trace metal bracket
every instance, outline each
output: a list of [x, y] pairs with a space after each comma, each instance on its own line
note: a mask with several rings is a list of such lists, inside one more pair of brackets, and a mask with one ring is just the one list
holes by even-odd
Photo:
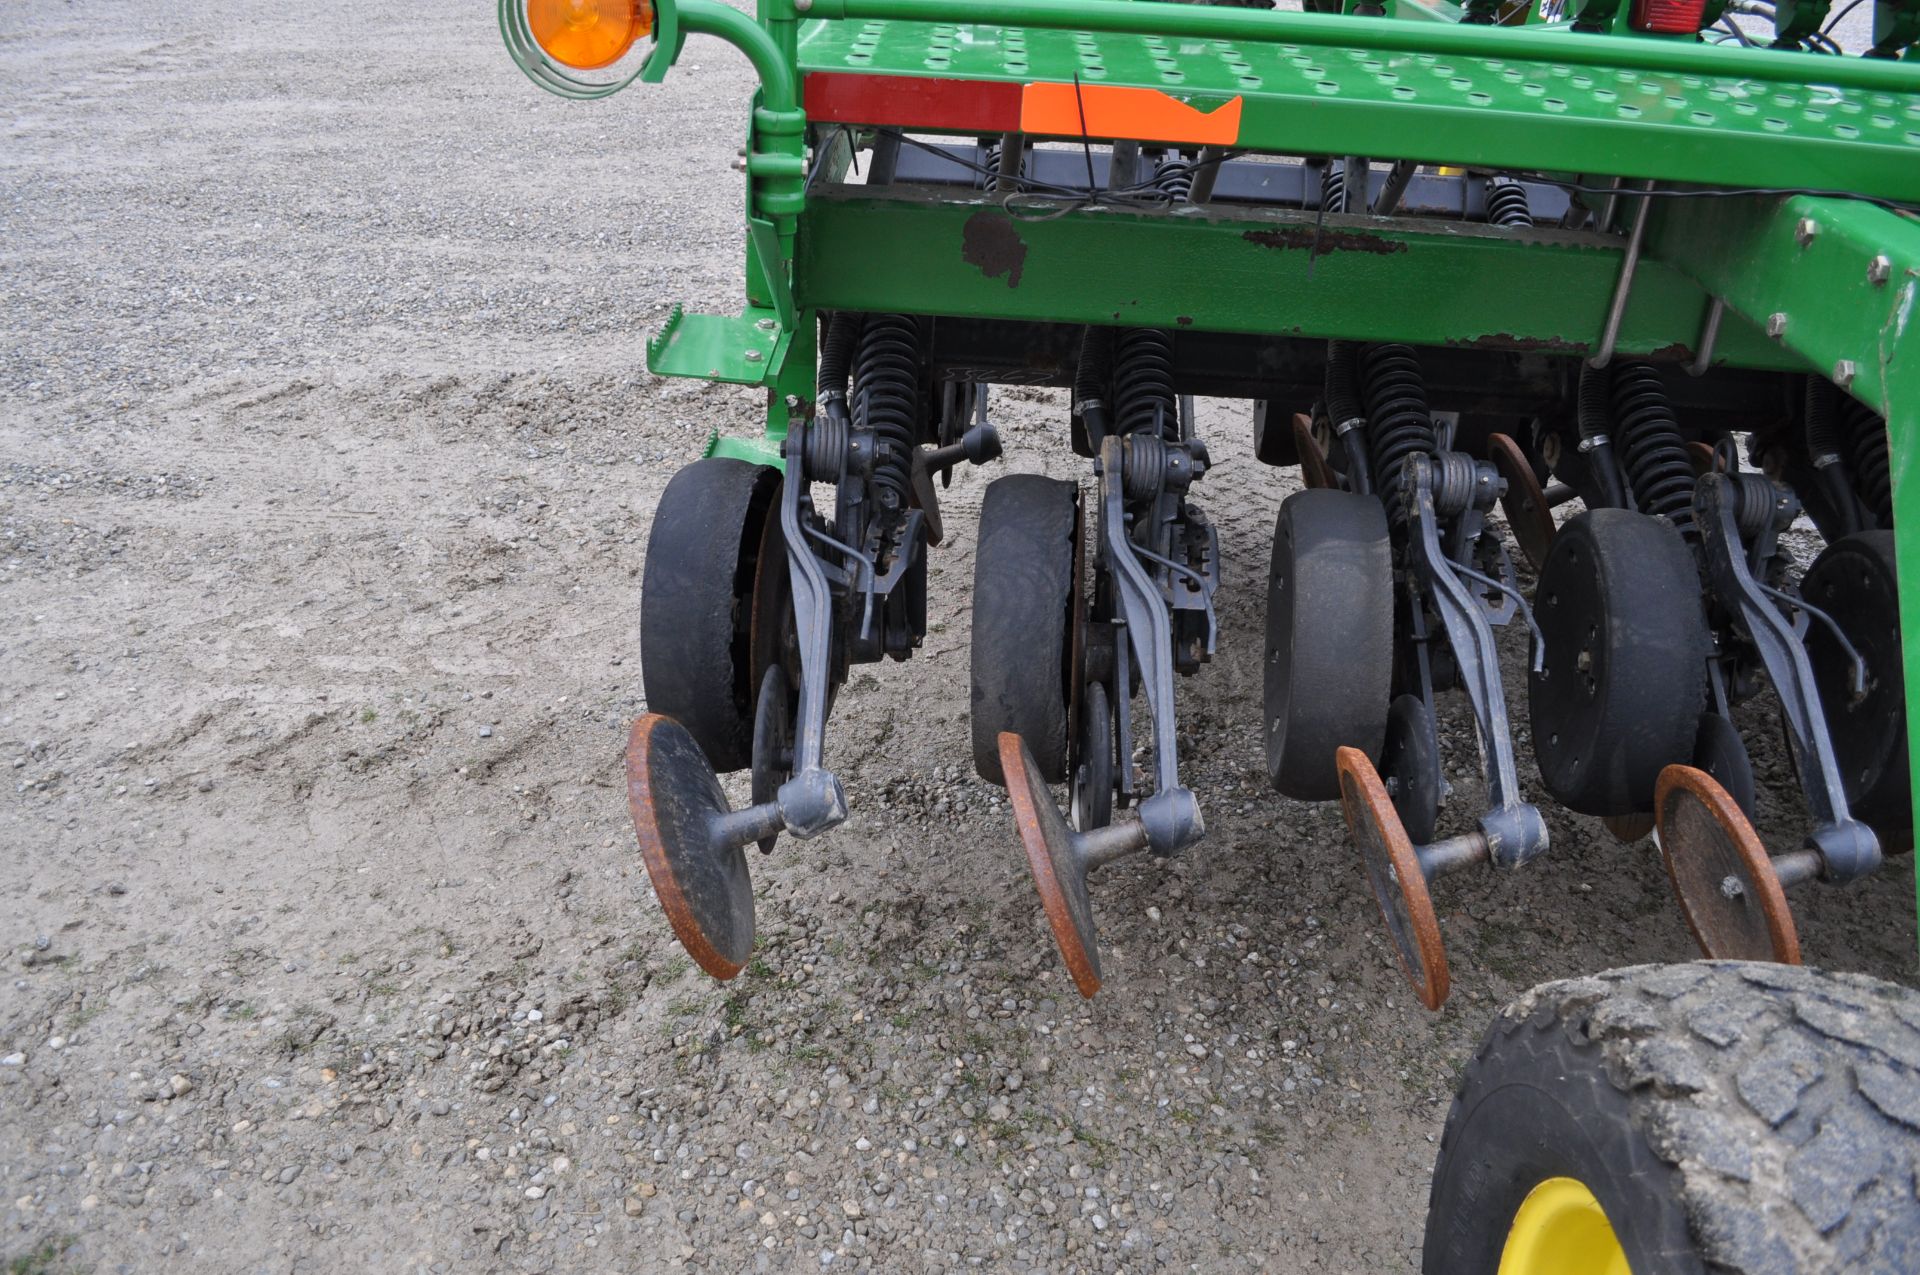
[[1795, 628], [1754, 577], [1738, 530], [1736, 481], [1725, 474], [1710, 473], [1699, 478], [1693, 503], [1709, 580], [1715, 599], [1729, 612], [1738, 630], [1757, 652], [1780, 701], [1803, 790], [1814, 825], [1807, 842], [1822, 856], [1822, 877], [1840, 884], [1877, 869], [1882, 855], [1873, 831], [1852, 818], [1808, 658]]
[[1548, 831], [1536, 808], [1522, 801], [1496, 645], [1487, 616], [1442, 548], [1433, 490], [1436, 474], [1433, 458], [1423, 453], [1409, 457], [1402, 478], [1409, 502], [1414, 574], [1435, 605], [1474, 716], [1481, 745], [1490, 809], [1480, 820], [1488, 857], [1496, 867], [1519, 868], [1548, 848]]
[[1103, 559], [1115, 590], [1153, 721], [1156, 792], [1138, 805], [1153, 854], [1166, 857], [1204, 836], [1204, 823], [1194, 793], [1180, 784], [1174, 706], [1171, 622], [1161, 593], [1140, 563], [1126, 529], [1124, 498], [1124, 439], [1110, 434], [1102, 443], [1098, 472]]
[[791, 329], [781, 324], [776, 311], [751, 307], [740, 316], [688, 314], [677, 304], [646, 347], [648, 369], [656, 375], [689, 377], [737, 384], [772, 385], [782, 369], [791, 341]]

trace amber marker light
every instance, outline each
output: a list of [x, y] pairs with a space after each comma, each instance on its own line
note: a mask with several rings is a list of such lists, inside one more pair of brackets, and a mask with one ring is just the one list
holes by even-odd
[[526, 0], [526, 13], [529, 29], [541, 49], [557, 62], [576, 69], [588, 70], [606, 67], [623, 57], [639, 39], [652, 32], [655, 15], [652, 0]]

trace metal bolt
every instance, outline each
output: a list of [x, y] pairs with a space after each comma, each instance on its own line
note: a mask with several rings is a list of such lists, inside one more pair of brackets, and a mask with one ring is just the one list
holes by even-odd
[[1797, 222], [1794, 235], [1796, 241], [1802, 249], [1808, 247], [1819, 232], [1819, 224], [1811, 217], [1804, 217]]
[[1891, 275], [1891, 261], [1885, 254], [1880, 254], [1871, 259], [1868, 266], [1867, 275], [1868, 282], [1872, 285], [1877, 286], [1884, 285], [1889, 279]]
[[788, 394], [785, 400], [786, 407], [791, 411], [795, 411], [799, 410], [801, 406], [801, 399], [796, 395]]
[[813, 0], [794, 0], [794, 6], [796, 11], [800, 13], [805, 13], [810, 11], [813, 6]]
[[1775, 312], [1769, 315], [1766, 324], [1766, 333], [1770, 338], [1780, 339], [1784, 334], [1788, 320], [1786, 312]]
[[756, 326], [760, 329], [766, 331], [772, 331], [776, 326], [776, 320], [769, 318], [764, 318], [757, 321]]
[[1742, 897], [1745, 892], [1744, 886], [1736, 876], [1730, 874], [1724, 878], [1720, 885], [1720, 891], [1724, 897], [1730, 900], [1736, 900]]
[[1836, 362], [1832, 379], [1837, 386], [1842, 389], [1849, 389], [1856, 376], [1858, 369], [1855, 361], [1850, 359], [1841, 359]]
[[745, 352], [745, 360], [751, 362], [758, 362], [762, 360], [763, 356], [761, 352], [757, 350], [749, 350]]

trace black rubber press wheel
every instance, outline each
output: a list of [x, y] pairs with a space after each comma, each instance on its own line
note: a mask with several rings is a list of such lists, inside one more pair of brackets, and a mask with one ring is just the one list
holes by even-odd
[[1625, 510], [1601, 508], [1578, 514], [1556, 533], [1540, 573], [1535, 612], [1544, 640], [1543, 667], [1529, 677], [1529, 708], [1535, 751], [1545, 788], [1576, 813], [1609, 816], [1649, 811], [1655, 783], [1664, 766], [1693, 760], [1696, 731], [1707, 693], [1706, 662], [1712, 645], [1693, 557], [1677, 530], [1665, 520]]
[[[755, 694], [765, 665], [756, 661], [754, 630], [755, 593], [761, 582], [763, 533], [768, 517], [777, 518], [778, 470], [734, 459], [709, 457], [685, 466], [670, 480], [655, 513], [645, 562], [641, 618], [642, 677], [649, 710], [679, 722], [695, 739], [716, 771], [735, 771], [751, 765]], [[763, 564], [766, 571], [785, 571], [785, 562]]]
[[1833, 617], [1868, 667], [1865, 695], [1854, 695], [1852, 662], [1824, 624], [1812, 623], [1805, 643], [1852, 813], [1873, 827], [1892, 848], [1911, 846], [1913, 822], [1893, 531], [1869, 531], [1842, 538], [1824, 550], [1802, 580], [1801, 595]]
[[1342, 796], [1334, 754], [1344, 745], [1378, 760], [1386, 734], [1392, 682], [1394, 585], [1386, 514], [1378, 498], [1331, 489], [1296, 492], [1282, 504], [1274, 532], [1268, 585], [1264, 682], [1264, 729], [1269, 780], [1280, 793], [1303, 800], [1324, 801]]
[[1449, 1114], [1434, 1171], [1422, 1261], [1427, 1275], [1755, 1275], [1791, 1272], [1906, 1272], [1920, 1269], [1920, 1207], [1915, 1178], [1920, 1155], [1920, 1066], [1916, 1066], [1920, 993], [1862, 976], [1759, 964], [1716, 962], [1626, 969], [1537, 987], [1503, 1010], [1468, 1066]]
[[1068, 741], [1073, 667], [1072, 617], [1079, 600], [1075, 547], [1078, 520], [1076, 484], [1035, 475], [1010, 475], [992, 481], [985, 493], [976, 555], [972, 607], [971, 686], [971, 739], [976, 772], [984, 779], [1004, 786], [998, 738], [1003, 731], [1020, 735], [1048, 784], [1067, 780]]

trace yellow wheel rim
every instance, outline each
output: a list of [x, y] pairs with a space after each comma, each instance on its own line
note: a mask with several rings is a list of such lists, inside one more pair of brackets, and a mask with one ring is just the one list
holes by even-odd
[[1502, 1254], [1498, 1275], [1631, 1275], [1629, 1264], [1603, 1208], [1588, 1188], [1576, 1179], [1557, 1177], [1541, 1181], [1527, 1196], [1515, 1215]]

